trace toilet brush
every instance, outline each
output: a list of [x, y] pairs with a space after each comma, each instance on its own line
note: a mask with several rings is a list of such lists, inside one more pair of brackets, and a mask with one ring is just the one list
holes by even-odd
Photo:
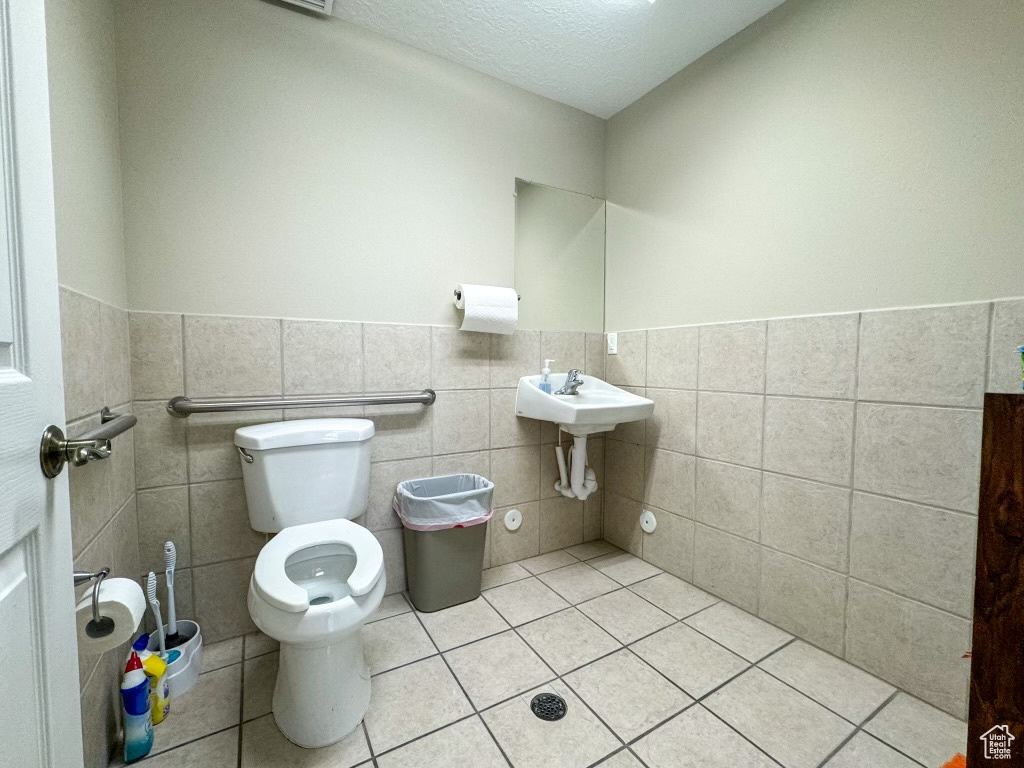
[[165, 575], [167, 590], [167, 600], [168, 618], [166, 644], [168, 648], [174, 648], [183, 643], [187, 640], [180, 636], [177, 629], [175, 596], [174, 587], [174, 574], [176, 563], [176, 549], [172, 540], [164, 543], [165, 565]]
[[162, 619], [160, 611], [160, 604], [156, 592], [156, 578], [155, 573], [151, 571], [148, 575], [146, 592], [149, 603], [153, 612], [156, 623], [156, 628], [159, 644], [159, 654], [162, 659], [167, 659], [167, 652], [165, 642], [165, 637]]

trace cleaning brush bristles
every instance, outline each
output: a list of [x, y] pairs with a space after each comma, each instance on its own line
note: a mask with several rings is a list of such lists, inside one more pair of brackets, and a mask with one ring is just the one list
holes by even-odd
[[176, 564], [176, 549], [174, 544], [171, 540], [164, 543], [165, 566], [168, 571], [174, 571]]
[[155, 573], [150, 571], [147, 578], [146, 591], [147, 597], [150, 603], [158, 602], [156, 590], [157, 585], [156, 582], [156, 577]]

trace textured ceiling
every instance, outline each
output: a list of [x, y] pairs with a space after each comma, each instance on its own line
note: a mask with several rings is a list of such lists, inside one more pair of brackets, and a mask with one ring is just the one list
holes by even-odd
[[392, 38], [601, 117], [608, 118], [781, 3], [777, 0], [595, 0], [334, 0], [334, 15]]

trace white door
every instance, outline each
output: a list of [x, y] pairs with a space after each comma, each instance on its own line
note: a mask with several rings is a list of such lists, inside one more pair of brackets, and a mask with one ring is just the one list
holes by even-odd
[[64, 424], [63, 412], [44, 8], [44, 0], [0, 0], [0, 767], [78, 768], [82, 763], [74, 609], [67, 472], [55, 480], [44, 479], [37, 455], [42, 432], [49, 423]]

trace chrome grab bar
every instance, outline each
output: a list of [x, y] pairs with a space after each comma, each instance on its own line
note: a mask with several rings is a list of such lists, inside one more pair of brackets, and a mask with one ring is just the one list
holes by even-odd
[[419, 393], [409, 393], [309, 398], [264, 398], [193, 400], [183, 396], [172, 398], [167, 404], [167, 410], [171, 415], [182, 418], [197, 413], [227, 412], [253, 410], [263, 410], [374, 405], [420, 404], [428, 406], [436, 402], [436, 393], [431, 389], [426, 389]]
[[112, 439], [132, 428], [137, 424], [137, 417], [132, 414], [113, 414], [107, 406], [100, 411], [101, 426], [68, 440], [61, 429], [55, 425], [50, 425], [45, 429], [41, 440], [39, 453], [41, 469], [47, 478], [58, 477], [66, 463], [70, 463], [74, 466], [81, 466], [92, 461], [109, 458], [113, 452]]

